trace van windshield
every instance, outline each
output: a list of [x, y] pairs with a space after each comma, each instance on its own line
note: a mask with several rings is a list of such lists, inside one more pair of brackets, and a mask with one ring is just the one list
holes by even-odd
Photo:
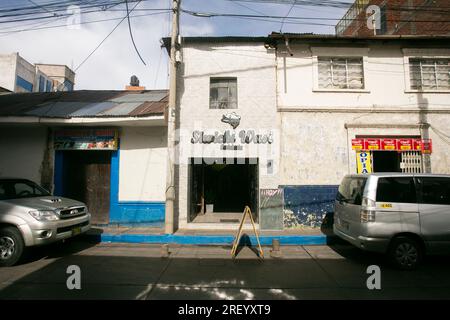
[[336, 198], [337, 201], [357, 205], [361, 205], [362, 201], [363, 193], [367, 179], [367, 177], [345, 177], [339, 187], [338, 192]]

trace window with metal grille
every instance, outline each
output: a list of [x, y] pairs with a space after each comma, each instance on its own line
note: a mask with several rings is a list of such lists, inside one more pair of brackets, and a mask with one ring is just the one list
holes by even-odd
[[422, 156], [420, 152], [416, 151], [406, 151], [401, 153], [400, 166], [401, 172], [408, 173], [421, 173], [422, 171]]
[[318, 83], [320, 89], [364, 89], [364, 83], [363, 58], [345, 58], [323, 57], [318, 57], [318, 64], [319, 79]]
[[237, 109], [237, 78], [210, 78], [210, 109]]
[[412, 90], [450, 90], [450, 59], [433, 59], [409, 58], [410, 74], [410, 85]]

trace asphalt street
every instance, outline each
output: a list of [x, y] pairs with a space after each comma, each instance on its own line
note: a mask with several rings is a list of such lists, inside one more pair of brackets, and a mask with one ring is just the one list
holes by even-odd
[[[230, 256], [230, 247], [208, 246], [169, 246], [170, 256], [165, 257], [161, 245], [113, 243], [92, 243], [82, 238], [30, 250], [24, 260], [17, 266], [0, 269], [0, 299], [231, 299], [440, 299], [450, 299], [450, 257], [428, 257], [416, 271], [402, 271], [392, 268], [383, 256], [364, 252], [344, 243], [324, 246], [282, 246], [281, 258], [270, 257], [270, 247], [264, 248], [265, 259], [261, 261], [250, 248], [244, 247], [234, 261]], [[369, 276], [366, 268], [371, 265], [379, 265], [381, 272], [381, 289], [369, 290], [366, 283]], [[70, 275], [66, 271], [71, 264], [80, 267], [80, 289], [68, 289], [67, 280]]]

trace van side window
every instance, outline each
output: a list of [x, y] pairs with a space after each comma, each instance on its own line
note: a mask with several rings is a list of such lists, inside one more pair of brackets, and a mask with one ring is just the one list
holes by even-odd
[[450, 205], [450, 178], [428, 177], [418, 179], [421, 185], [422, 195], [421, 203], [427, 204]]
[[367, 178], [358, 178], [348, 177], [344, 179], [339, 187], [338, 192], [336, 198], [337, 201], [357, 205], [361, 205], [362, 201], [363, 194]]
[[411, 203], [417, 203], [416, 191], [413, 177], [388, 177], [386, 178], [379, 178], [378, 183], [376, 197], [377, 202], [383, 201], [381, 202]]

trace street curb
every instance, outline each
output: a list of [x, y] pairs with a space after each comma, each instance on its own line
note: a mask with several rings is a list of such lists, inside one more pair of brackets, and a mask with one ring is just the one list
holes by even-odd
[[[88, 235], [88, 237], [94, 237], [101, 242], [143, 243], [164, 244], [197, 245], [232, 245], [235, 236], [229, 235], [180, 235], [162, 234], [158, 235], [134, 234], [121, 234], [117, 235], [113, 234], [100, 234], [98, 235]], [[298, 235], [282, 235], [278, 236], [259, 236], [261, 245], [271, 245], [274, 239], [279, 240], [281, 245], [323, 245], [329, 243], [330, 238], [325, 235], [310, 235], [306, 236]], [[248, 236], [243, 239], [248, 245], [257, 245], [256, 237], [252, 236]]]

